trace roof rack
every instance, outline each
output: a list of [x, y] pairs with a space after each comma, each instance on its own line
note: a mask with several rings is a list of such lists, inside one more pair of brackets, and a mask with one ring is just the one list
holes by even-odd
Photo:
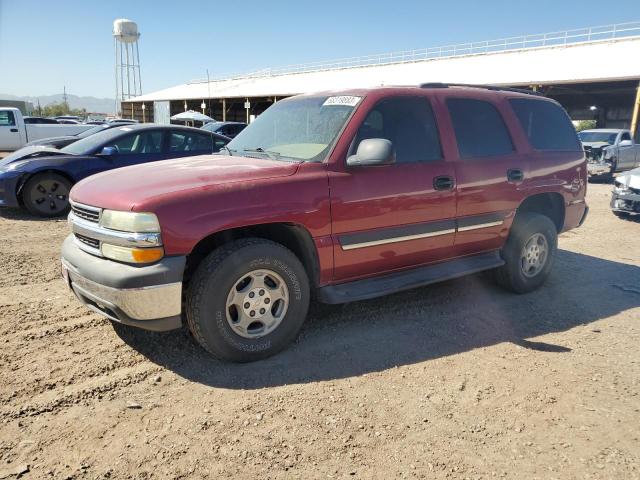
[[520, 93], [538, 96], [545, 96], [540, 92], [517, 88], [507, 87], [503, 87], [491, 85], [474, 84], [452, 83], [448, 83], [433, 82], [427, 83], [420, 84], [420, 88], [439, 88], [460, 87], [464, 87], [477, 88], [495, 91], [505, 91], [517, 93]]

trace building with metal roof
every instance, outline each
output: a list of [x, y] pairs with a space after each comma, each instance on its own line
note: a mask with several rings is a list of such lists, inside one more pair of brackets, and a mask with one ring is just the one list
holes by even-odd
[[390, 85], [416, 85], [427, 82], [462, 83], [522, 87], [539, 90], [562, 103], [574, 119], [596, 119], [601, 126], [630, 127], [640, 80], [640, 28], [640, 22], [620, 24], [462, 44], [295, 65], [242, 74], [228, 75], [221, 78], [194, 80], [184, 84], [142, 95], [122, 104], [123, 116], [144, 121], [168, 121], [169, 116], [189, 109], [200, 110], [218, 120], [248, 121], [252, 116], [259, 114], [280, 98], [307, 92]]

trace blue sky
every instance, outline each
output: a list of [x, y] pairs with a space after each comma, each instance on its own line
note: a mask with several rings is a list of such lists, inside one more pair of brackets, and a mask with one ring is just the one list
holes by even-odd
[[445, 2], [390, 0], [335, 1], [222, 1], [62, 0], [0, 0], [0, 93], [20, 95], [45, 95], [61, 92], [65, 84], [69, 94], [114, 97], [112, 21], [123, 16], [136, 21], [142, 34], [140, 44], [143, 89], [145, 93], [206, 76], [206, 68], [214, 75], [320, 60], [458, 43], [639, 20], [638, 0], [620, 0], [605, 5], [602, 1], [528, 0], [493, 1], [457, 0]]

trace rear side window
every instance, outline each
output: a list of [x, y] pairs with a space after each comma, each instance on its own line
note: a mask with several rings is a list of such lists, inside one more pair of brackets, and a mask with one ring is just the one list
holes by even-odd
[[173, 153], [178, 152], [212, 152], [213, 143], [213, 139], [211, 135], [201, 134], [193, 132], [177, 131], [173, 131], [170, 136], [169, 143], [169, 151]]
[[513, 152], [514, 148], [508, 131], [501, 115], [493, 104], [481, 100], [457, 98], [449, 98], [446, 103], [450, 114], [456, 136], [459, 153], [462, 158], [473, 158], [505, 155]]
[[530, 99], [511, 99], [509, 101], [515, 113], [533, 148], [537, 150], [550, 151], [570, 151], [581, 150], [575, 129], [571, 123], [569, 118], [563, 109], [554, 103], [549, 101]]

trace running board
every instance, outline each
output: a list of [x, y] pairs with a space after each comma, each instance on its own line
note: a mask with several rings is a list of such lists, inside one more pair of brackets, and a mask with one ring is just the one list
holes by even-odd
[[322, 287], [318, 290], [317, 298], [321, 303], [338, 304], [369, 299], [452, 279], [474, 273], [499, 267], [506, 264], [497, 251], [447, 261], [436, 264], [382, 276]]

